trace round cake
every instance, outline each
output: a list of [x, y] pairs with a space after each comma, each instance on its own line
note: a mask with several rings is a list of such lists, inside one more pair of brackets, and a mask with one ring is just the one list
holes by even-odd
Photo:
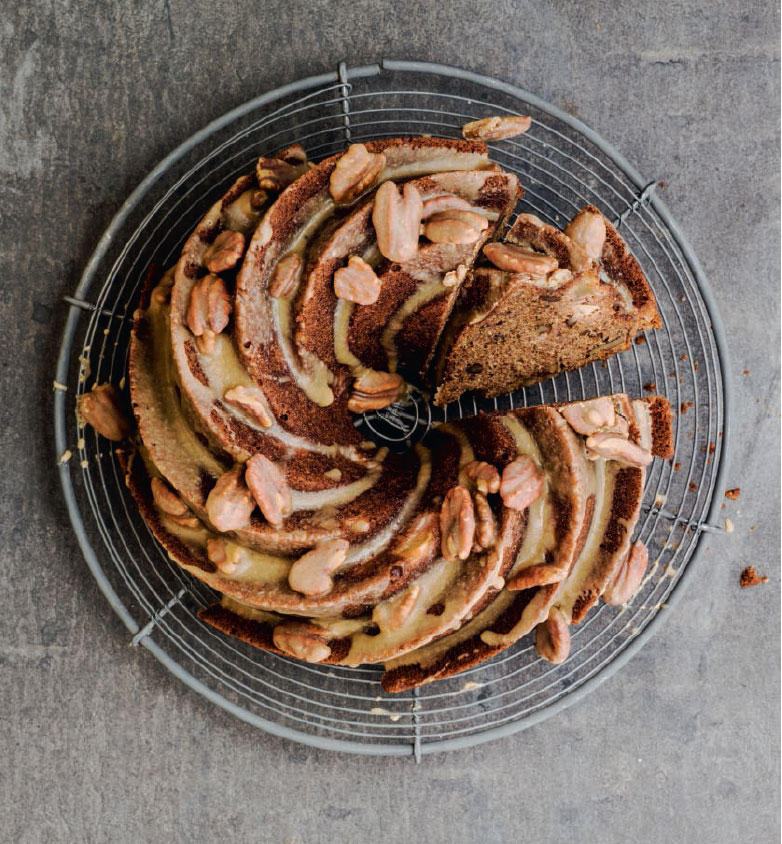
[[[209, 209], [186, 242], [176, 266], [148, 279], [133, 321], [127, 396], [104, 384], [81, 397], [78, 416], [112, 440], [129, 439], [124, 468], [129, 488], [154, 535], [177, 564], [219, 593], [215, 604], [200, 613], [206, 623], [261, 648], [302, 660], [347, 665], [383, 663], [383, 687], [394, 692], [457, 673], [497, 654], [533, 630], [539, 655], [559, 663], [569, 652], [569, 625], [580, 621], [599, 597], [619, 605], [632, 597], [646, 570], [646, 550], [631, 538], [640, 510], [645, 470], [654, 457], [672, 456], [670, 407], [663, 397], [635, 401], [623, 395], [488, 414], [434, 426], [423, 441], [398, 454], [363, 437], [356, 425], [362, 414], [406, 402], [411, 385], [442, 404], [469, 390], [494, 396], [625, 349], [636, 333], [660, 325], [654, 297], [634, 257], [596, 207], [588, 206], [562, 232], [515, 208], [523, 192], [516, 176], [490, 161], [485, 141], [526, 130], [528, 119], [491, 120], [465, 126], [465, 139], [396, 138], [357, 144], [314, 165], [298, 144], [261, 160]], [[136, 425], [122, 415], [127, 397]]]

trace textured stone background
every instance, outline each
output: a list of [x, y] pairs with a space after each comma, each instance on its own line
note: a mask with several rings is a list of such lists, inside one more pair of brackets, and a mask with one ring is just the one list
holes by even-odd
[[[778, 840], [779, 620], [779, 22], [776, 4], [730, 0], [463, 2], [336, 0], [270, 2], [6, 0], [0, 20], [0, 263], [5, 271], [0, 313], [2, 595], [0, 682], [0, 839], [12, 842], [259, 842], [412, 841], [697, 842], [759, 844]], [[307, 749], [261, 734], [203, 701], [171, 677], [151, 656], [128, 648], [126, 632], [91, 580], [72, 534], [56, 481], [51, 436], [51, 382], [64, 313], [60, 298], [74, 288], [84, 262], [121, 201], [164, 154], [207, 121], [264, 90], [307, 74], [386, 57], [447, 61], [512, 81], [575, 113], [621, 149], [640, 171], [667, 181], [665, 199], [686, 230], [710, 277], [728, 329], [736, 391], [733, 465], [727, 481], [744, 491], [724, 512], [737, 524], [735, 534], [706, 540], [706, 554], [685, 596], [661, 633], [624, 669], [575, 707], [515, 737], [467, 751], [411, 761], [355, 758]], [[771, 584], [742, 592], [738, 572], [749, 562], [771, 576]]]

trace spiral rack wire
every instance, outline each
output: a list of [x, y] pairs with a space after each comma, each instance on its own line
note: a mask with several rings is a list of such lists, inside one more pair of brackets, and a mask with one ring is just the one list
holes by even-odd
[[[616, 150], [578, 120], [513, 85], [448, 66], [388, 60], [304, 79], [253, 99], [210, 124], [165, 158], [129, 197], [100, 241], [73, 296], [66, 298], [68, 314], [54, 382], [55, 442], [58, 472], [76, 534], [92, 574], [128, 629], [131, 645], [148, 649], [182, 681], [224, 709], [269, 732], [316, 746], [365, 754], [412, 755], [417, 761], [425, 753], [468, 746], [520, 730], [574, 702], [629, 659], [648, 638], [678, 597], [704, 532], [715, 531], [728, 436], [726, 349], [720, 319], [699, 263], [656, 191], [656, 181], [644, 179]], [[433, 422], [489, 409], [579, 398], [620, 391], [635, 395], [664, 393], [676, 409], [674, 461], [656, 461], [650, 470], [637, 536], [647, 544], [652, 562], [639, 594], [626, 608], [598, 607], [574, 630], [571, 657], [561, 667], [537, 659], [528, 639], [482, 666], [407, 694], [387, 695], [381, 691], [378, 667], [349, 668], [300, 664], [227, 638], [200, 621], [195, 613], [215, 598], [208, 588], [179, 569], [154, 540], [128, 494], [111, 444], [89, 431], [78, 431], [74, 411], [76, 397], [95, 383], [112, 382], [124, 387], [131, 316], [150, 265], [172, 265], [191, 227], [233, 179], [252, 168], [255, 159], [297, 141], [317, 160], [364, 138], [423, 134], [457, 138], [465, 121], [500, 113], [532, 114], [534, 123], [527, 135], [491, 146], [492, 159], [519, 175], [526, 192], [520, 207], [558, 226], [589, 201], [613, 219], [641, 264], [655, 292], [664, 324], [617, 357], [495, 400], [466, 400], [442, 409], [431, 408], [420, 398], [363, 421], [390, 442], [418, 438]]]

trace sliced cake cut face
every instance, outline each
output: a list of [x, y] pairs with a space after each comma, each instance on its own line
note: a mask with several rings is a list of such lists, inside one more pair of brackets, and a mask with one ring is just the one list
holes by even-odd
[[446, 404], [470, 389], [488, 397], [504, 394], [555, 375], [610, 356], [629, 347], [635, 334], [661, 325], [653, 294], [638, 264], [618, 234], [598, 210], [589, 205], [575, 216], [563, 233], [530, 214], [521, 214], [502, 243], [490, 243], [484, 250], [487, 266], [477, 267], [464, 286], [456, 315], [446, 331], [438, 355], [436, 404]]

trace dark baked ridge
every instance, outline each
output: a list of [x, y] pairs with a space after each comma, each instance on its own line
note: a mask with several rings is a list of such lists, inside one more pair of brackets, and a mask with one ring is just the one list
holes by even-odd
[[[438, 355], [436, 404], [445, 404], [456, 399], [462, 393], [472, 389], [488, 397], [503, 394], [628, 349], [637, 332], [661, 326], [654, 297], [640, 267], [621, 238], [605, 217], [606, 239], [599, 263], [594, 262], [564, 233], [528, 214], [521, 214], [504, 240], [557, 258], [560, 268], [573, 273], [569, 281], [552, 285], [545, 278], [501, 271], [493, 267], [476, 267], [470, 280], [464, 284], [456, 318], [446, 331]], [[600, 213], [593, 205], [582, 210]]]
[[[504, 591], [479, 615], [458, 631], [406, 657], [388, 662], [382, 682], [385, 691], [395, 692], [454, 675], [489, 659], [509, 647], [545, 619], [554, 605], [567, 613], [573, 605], [572, 599], [564, 601], [563, 586], [569, 582], [566, 578], [562, 585], [555, 584], [514, 592]], [[610, 514], [607, 525], [597, 525], [600, 532], [599, 552], [593, 566], [588, 566], [574, 593], [582, 599], [578, 607], [579, 615], [570, 619], [576, 623], [604, 589], [628, 545], [637, 518], [643, 482], [643, 470], [623, 466], [617, 467], [620, 478], [625, 472], [631, 473], [631, 483], [617, 482], [611, 497]], [[647, 406], [650, 420], [649, 445], [653, 455], [668, 459], [673, 455], [671, 416], [668, 401], [661, 397], [643, 400]], [[574, 548], [574, 571], [596, 524], [597, 518], [592, 500]], [[631, 424], [631, 438], [638, 442], [641, 438], [640, 431]], [[627, 396], [614, 396], [617, 406], [626, 406]], [[605, 577], [606, 563], [610, 558], [613, 566]], [[630, 517], [631, 524], [622, 524], [619, 520]]]

